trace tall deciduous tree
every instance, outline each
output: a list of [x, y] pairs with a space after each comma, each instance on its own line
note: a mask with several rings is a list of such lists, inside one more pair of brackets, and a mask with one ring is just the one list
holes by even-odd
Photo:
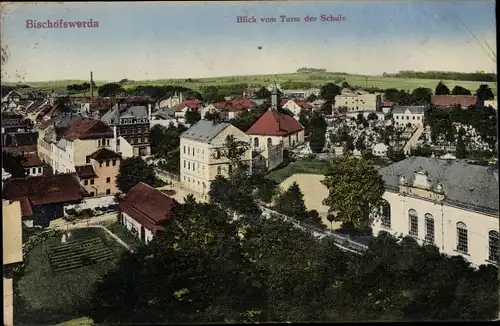
[[435, 95], [450, 95], [450, 91], [448, 87], [441, 81], [437, 84], [437, 85], [435, 89]]
[[24, 177], [26, 176], [26, 172], [22, 165], [22, 162], [26, 159], [21, 155], [16, 155], [3, 151], [2, 152], [2, 168], [7, 172], [14, 178], [19, 177]]
[[330, 207], [329, 212], [338, 212], [336, 220], [340, 222], [349, 223], [356, 227], [361, 228], [369, 226], [374, 212], [379, 210], [383, 203], [384, 184], [382, 179], [375, 168], [365, 160], [346, 156], [333, 158], [322, 183], [328, 188], [329, 193], [328, 197], [323, 200], [323, 204]]
[[116, 179], [116, 184], [120, 191], [125, 193], [138, 183], [141, 182], [151, 185], [155, 182], [155, 175], [153, 167], [149, 166], [142, 158], [138, 156], [134, 156], [134, 157], [123, 159], [120, 164], [119, 173]]
[[338, 86], [333, 83], [328, 83], [324, 85], [323, 85], [320, 90], [320, 97], [324, 100], [333, 102], [336, 95], [340, 95], [342, 90], [341, 87]]
[[197, 110], [188, 110], [185, 115], [186, 123], [191, 125], [194, 124], [200, 120], [201, 120], [201, 115], [199, 111]]
[[478, 88], [476, 92], [478, 104], [481, 105], [483, 105], [485, 100], [490, 100], [494, 99], [494, 95], [493, 92], [490, 87], [486, 84], [481, 84], [479, 88]]
[[431, 103], [432, 91], [431, 89], [427, 88], [420, 87], [415, 89], [414, 89], [411, 95], [411, 98], [412, 104], [417, 105], [426, 105]]

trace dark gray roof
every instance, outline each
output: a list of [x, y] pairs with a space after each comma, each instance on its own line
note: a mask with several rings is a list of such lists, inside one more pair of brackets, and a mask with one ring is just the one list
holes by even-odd
[[152, 113], [152, 116], [156, 116], [165, 119], [170, 119], [175, 116], [175, 110], [171, 109], [162, 109], [160, 110], [155, 111], [157, 112]]
[[227, 123], [215, 123], [211, 121], [205, 120], [200, 120], [183, 133], [182, 132], [181, 138], [184, 138], [202, 142], [208, 143], [227, 127], [231, 124]]
[[392, 113], [396, 113], [400, 114], [406, 112], [404, 111], [408, 110], [413, 114], [423, 114], [425, 110], [425, 107], [423, 106], [397, 106], [393, 108]]
[[399, 185], [399, 178], [403, 175], [409, 183], [413, 183], [415, 171], [422, 169], [428, 173], [428, 177], [434, 187], [441, 183], [445, 196], [445, 202], [462, 207], [492, 214], [497, 214], [499, 210], [498, 168], [492, 166], [488, 167], [469, 164], [462, 162], [421, 157], [411, 157], [401, 161], [380, 169], [379, 171], [386, 185], [386, 189], [396, 189]]
[[147, 118], [148, 116], [148, 107], [146, 106], [132, 106], [128, 108], [119, 116], [122, 117], [127, 116], [131, 116], [137, 118]]

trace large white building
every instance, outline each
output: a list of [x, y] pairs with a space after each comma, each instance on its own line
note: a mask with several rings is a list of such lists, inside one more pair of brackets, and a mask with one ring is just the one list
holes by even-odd
[[201, 194], [207, 194], [210, 189], [210, 183], [219, 175], [227, 176], [230, 172], [229, 160], [221, 155], [221, 150], [224, 150], [227, 137], [232, 136], [235, 140], [244, 142], [248, 144], [248, 149], [244, 155], [244, 160], [248, 162], [250, 170], [251, 168], [252, 154], [250, 146], [250, 137], [240, 130], [229, 123], [217, 123], [205, 120], [200, 120], [183, 133], [180, 138], [180, 180], [183, 186], [188, 189]]
[[392, 109], [393, 118], [395, 125], [400, 126], [406, 126], [409, 122], [412, 126], [423, 125], [424, 121], [425, 106], [397, 106]]
[[498, 168], [473, 165], [460, 162], [421, 157], [411, 157], [378, 170], [387, 186], [383, 197], [388, 202], [381, 211], [381, 218], [374, 221], [373, 228], [374, 236], [381, 231], [385, 231], [396, 236], [412, 236], [421, 244], [434, 244], [442, 252], [449, 255], [460, 255], [475, 266], [483, 264], [498, 264], [499, 228], [499, 211]]
[[335, 100], [334, 109], [339, 109], [343, 108], [346, 109], [346, 112], [352, 112], [375, 111], [379, 111], [381, 108], [382, 94], [372, 94], [359, 91], [357, 92], [350, 92], [344, 91], [342, 94], [335, 96]]

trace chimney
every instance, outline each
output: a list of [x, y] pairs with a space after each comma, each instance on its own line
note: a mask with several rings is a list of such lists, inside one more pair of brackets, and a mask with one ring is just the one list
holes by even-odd
[[152, 115], [151, 108], [151, 103], [149, 103], [148, 106], [148, 118], [151, 122]]
[[114, 127], [113, 125], [114, 143], [114, 151], [117, 152], [117, 129], [116, 124]]
[[93, 86], [93, 74], [91, 70], [90, 75], [90, 87], [91, 97], [91, 101], [93, 101], [93, 91], [94, 93]]

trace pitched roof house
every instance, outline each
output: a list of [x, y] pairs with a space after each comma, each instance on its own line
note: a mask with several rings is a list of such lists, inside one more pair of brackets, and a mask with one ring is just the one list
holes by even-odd
[[179, 206], [178, 202], [161, 191], [141, 182], [139, 182], [127, 192], [126, 196], [119, 202], [120, 221], [127, 229], [137, 234], [140, 240], [147, 243], [164, 230], [164, 224], [175, 215], [176, 208]]
[[[80, 202], [87, 193], [80, 185], [74, 174], [58, 174], [50, 176], [38, 176], [26, 178], [13, 178], [6, 180], [3, 189], [3, 199], [14, 200], [20, 200], [22, 215], [26, 220], [31, 220], [31, 223], [48, 226], [50, 220], [63, 216], [63, 205]], [[46, 207], [46, 209], [40, 210], [41, 207]]]
[[459, 106], [462, 108], [467, 108], [477, 103], [477, 96], [469, 95], [433, 95], [431, 99], [431, 104], [438, 107], [445, 108], [449, 108]]
[[282, 137], [291, 134], [297, 133], [304, 130], [303, 126], [294, 118], [286, 114], [281, 113], [274, 109], [268, 109], [265, 113], [258, 118], [252, 126], [245, 132], [249, 135], [270, 136], [278, 136]]

